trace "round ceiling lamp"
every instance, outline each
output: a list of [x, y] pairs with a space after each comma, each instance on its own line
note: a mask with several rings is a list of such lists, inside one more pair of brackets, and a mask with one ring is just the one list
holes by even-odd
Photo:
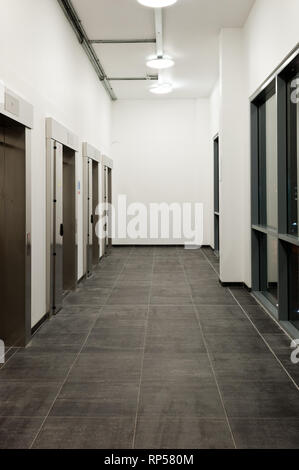
[[158, 83], [150, 88], [150, 91], [151, 93], [159, 95], [171, 93], [173, 91], [173, 87], [172, 84], [168, 83]]
[[147, 61], [146, 65], [151, 68], [160, 70], [165, 69], [171, 68], [175, 63], [173, 59], [167, 56], [164, 56], [160, 57], [156, 57], [152, 58]]
[[138, 0], [139, 3], [145, 6], [155, 8], [162, 8], [167, 7], [176, 3], [178, 1], [176, 0]]

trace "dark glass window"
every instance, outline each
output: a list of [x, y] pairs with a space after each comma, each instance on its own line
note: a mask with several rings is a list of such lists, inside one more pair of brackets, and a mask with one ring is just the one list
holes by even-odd
[[277, 230], [278, 222], [278, 197], [277, 193], [278, 189], [277, 156], [277, 113], [276, 94], [272, 92], [270, 98], [268, 95], [264, 102], [259, 107], [259, 223], [264, 226]]
[[299, 247], [294, 245], [290, 245], [289, 250], [289, 319], [298, 330], [299, 328]]
[[260, 239], [260, 289], [268, 299], [273, 305], [277, 306], [278, 302], [278, 241], [277, 237], [271, 235], [261, 234]]
[[214, 248], [216, 253], [219, 254], [220, 242], [220, 230], [219, 207], [220, 207], [219, 200], [220, 200], [219, 193], [219, 179], [220, 175], [219, 168], [219, 138], [217, 137], [214, 141]]
[[214, 212], [219, 213], [219, 140], [217, 137], [214, 142]]
[[288, 233], [298, 237], [299, 206], [298, 199], [299, 164], [298, 158], [299, 152], [299, 92], [298, 94], [299, 86], [299, 75], [298, 73], [289, 80], [287, 88], [288, 88], [287, 122], [287, 142], [288, 164]]

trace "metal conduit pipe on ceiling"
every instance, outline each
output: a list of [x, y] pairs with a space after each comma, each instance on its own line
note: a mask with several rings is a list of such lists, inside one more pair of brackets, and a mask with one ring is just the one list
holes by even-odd
[[70, 0], [58, 0], [58, 1], [75, 33], [80, 43], [84, 49], [100, 80], [103, 84], [104, 87], [113, 101], [117, 100], [116, 96], [108, 80], [102, 65], [96, 54], [77, 14]]
[[145, 77], [116, 77], [108, 78], [92, 44], [99, 43], [124, 43], [129, 42], [136, 43], [143, 42], [156, 43], [157, 55], [158, 57], [163, 56], [163, 14], [161, 8], [155, 10], [155, 21], [156, 39], [135, 40], [137, 39], [125, 40], [90, 40], [75, 9], [72, 4], [71, 0], [58, 0], [59, 3], [65, 15], [73, 29], [80, 43], [85, 51], [99, 78], [110, 97], [114, 101], [118, 100], [110, 83], [110, 81], [129, 81], [152, 80], [159, 80], [159, 75], [149, 75]]

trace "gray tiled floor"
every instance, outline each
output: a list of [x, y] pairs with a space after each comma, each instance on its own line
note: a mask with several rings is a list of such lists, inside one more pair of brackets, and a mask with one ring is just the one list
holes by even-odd
[[224, 289], [218, 281], [219, 262], [210, 249], [190, 251], [174, 247], [113, 248], [111, 255], [102, 260], [91, 278], [81, 283], [79, 288], [65, 299], [63, 311], [40, 329], [27, 349], [8, 351], [6, 364], [0, 368], [0, 448], [193, 448], [206, 449], [229, 448], [299, 448], [299, 394], [298, 389], [299, 367], [290, 362], [290, 340], [244, 289]]

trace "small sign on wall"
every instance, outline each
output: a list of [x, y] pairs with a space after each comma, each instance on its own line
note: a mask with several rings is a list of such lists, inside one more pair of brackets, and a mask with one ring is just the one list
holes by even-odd
[[82, 194], [81, 193], [81, 183], [82, 182], [78, 181], [77, 186], [78, 195]]

